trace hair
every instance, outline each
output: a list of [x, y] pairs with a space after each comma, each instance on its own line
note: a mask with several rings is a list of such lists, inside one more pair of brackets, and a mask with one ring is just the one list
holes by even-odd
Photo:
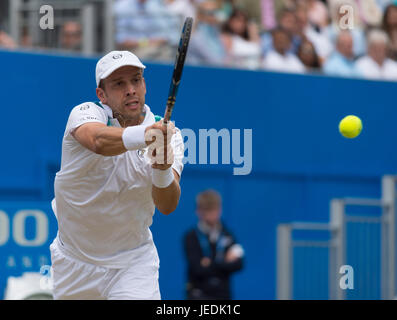
[[232, 12], [226, 22], [223, 24], [222, 31], [226, 33], [233, 34], [234, 34], [234, 32], [231, 28], [230, 25], [230, 21], [234, 18], [240, 15], [241, 15], [245, 18], [246, 22], [246, 26], [242, 36], [245, 40], [249, 40], [248, 25], [247, 27], [248, 19], [248, 14], [244, 11], [240, 9], [234, 8]]
[[289, 8], [287, 7], [283, 9], [278, 13], [278, 19], [276, 20], [280, 21], [285, 15], [291, 14], [295, 16], [296, 10], [296, 8]]
[[98, 85], [98, 89], [99, 88], [105, 91], [105, 86], [104, 81], [105, 80], [101, 79]]
[[338, 32], [336, 38], [336, 42], [334, 43], [338, 44], [339, 43], [342, 36], [345, 35], [350, 35], [351, 38], [353, 38], [352, 32], [349, 30], [342, 30]]
[[275, 28], [271, 30], [271, 34], [274, 38], [275, 33], [284, 33], [288, 37], [291, 42], [292, 40], [292, 35], [286, 30], [282, 27], [280, 26], [279, 26], [275, 27]]
[[393, 9], [395, 10], [397, 9], [397, 5], [393, 3], [391, 4], [390, 4], [385, 8], [383, 16], [382, 23], [383, 30], [385, 30], [389, 35], [391, 31], [390, 28], [390, 27], [387, 22], [388, 18], [388, 17], [390, 13]]
[[220, 194], [216, 191], [212, 189], [209, 189], [199, 193], [196, 197], [196, 208], [199, 209], [205, 210], [212, 209], [217, 209], [221, 207], [222, 201]]
[[313, 43], [308, 40], [303, 40], [300, 44], [298, 48], [297, 55], [300, 59], [301, 51], [302, 49], [305, 44], [309, 43], [313, 49], [314, 61], [312, 65], [310, 67], [314, 69], [318, 69], [321, 68], [321, 65], [319, 57], [313, 44]]
[[383, 43], [387, 45], [389, 42], [389, 38], [386, 32], [380, 29], [372, 29], [374, 30], [370, 30], [367, 37], [368, 46], [374, 43]]

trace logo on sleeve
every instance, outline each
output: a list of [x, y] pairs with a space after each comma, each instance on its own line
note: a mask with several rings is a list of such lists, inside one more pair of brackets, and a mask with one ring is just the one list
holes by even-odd
[[82, 111], [87, 110], [91, 107], [88, 105], [84, 105], [80, 107], [81, 112]]
[[145, 152], [147, 150], [143, 149], [139, 149], [138, 151], [137, 149], [137, 154], [141, 159], [144, 158]]
[[114, 60], [122, 58], [123, 55], [121, 54], [115, 54], [114, 56], [113, 54], [113, 59], [116, 59]]

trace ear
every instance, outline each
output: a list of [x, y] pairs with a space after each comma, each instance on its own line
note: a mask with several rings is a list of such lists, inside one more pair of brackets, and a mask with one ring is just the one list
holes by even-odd
[[144, 89], [144, 93], [146, 96], [146, 85], [145, 78], [142, 78], [143, 82]]
[[106, 94], [104, 90], [100, 88], [96, 88], [96, 94], [98, 98], [102, 103], [106, 104], [107, 102]]

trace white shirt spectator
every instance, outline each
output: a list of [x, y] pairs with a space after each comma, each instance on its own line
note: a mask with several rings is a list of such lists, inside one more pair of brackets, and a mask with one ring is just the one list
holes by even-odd
[[193, 19], [196, 15], [196, 11], [195, 7], [191, 1], [189, 0], [165, 0], [164, 3], [169, 12], [174, 15], [178, 16], [182, 18], [189, 17], [193, 17]]
[[233, 34], [232, 39], [232, 45], [230, 54], [231, 56], [233, 66], [234, 65], [251, 69], [257, 69], [260, 65], [261, 48], [260, 44], [252, 41], [248, 41], [241, 37]]
[[325, 60], [329, 57], [332, 52], [334, 48], [334, 47], [328, 36], [324, 30], [320, 31], [322, 32], [318, 32], [312, 27], [310, 26], [306, 27], [306, 28], [304, 32], [309, 41], [312, 42], [318, 55], [324, 60]]
[[114, 5], [113, 9], [115, 18], [116, 42], [119, 44], [129, 40], [140, 41], [138, 40], [157, 39], [163, 39], [177, 43], [179, 39], [180, 26], [179, 19], [175, 19], [175, 17], [167, 8], [161, 0], [147, 0], [143, 1], [135, 0], [118, 0]]
[[287, 53], [284, 55], [282, 55], [276, 51], [273, 50], [268, 53], [265, 58], [263, 62], [263, 67], [266, 69], [276, 71], [295, 73], [305, 73], [305, 68], [301, 61], [292, 53]]
[[397, 63], [390, 59], [385, 60], [381, 66], [376, 62], [369, 56], [364, 56], [357, 61], [356, 64], [357, 69], [359, 69], [363, 77], [368, 79], [379, 80], [392, 80], [397, 81]]

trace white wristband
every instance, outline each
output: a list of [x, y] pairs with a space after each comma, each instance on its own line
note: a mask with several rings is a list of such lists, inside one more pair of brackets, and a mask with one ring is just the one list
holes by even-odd
[[147, 147], [145, 140], [145, 132], [146, 126], [140, 125], [136, 125], [138, 126], [130, 126], [124, 129], [122, 136], [122, 140], [124, 145], [127, 150], [136, 150]]
[[152, 183], [158, 188], [165, 188], [171, 185], [171, 184], [174, 180], [174, 176], [172, 167], [169, 167], [171, 168], [165, 170], [155, 169], [152, 170]]

